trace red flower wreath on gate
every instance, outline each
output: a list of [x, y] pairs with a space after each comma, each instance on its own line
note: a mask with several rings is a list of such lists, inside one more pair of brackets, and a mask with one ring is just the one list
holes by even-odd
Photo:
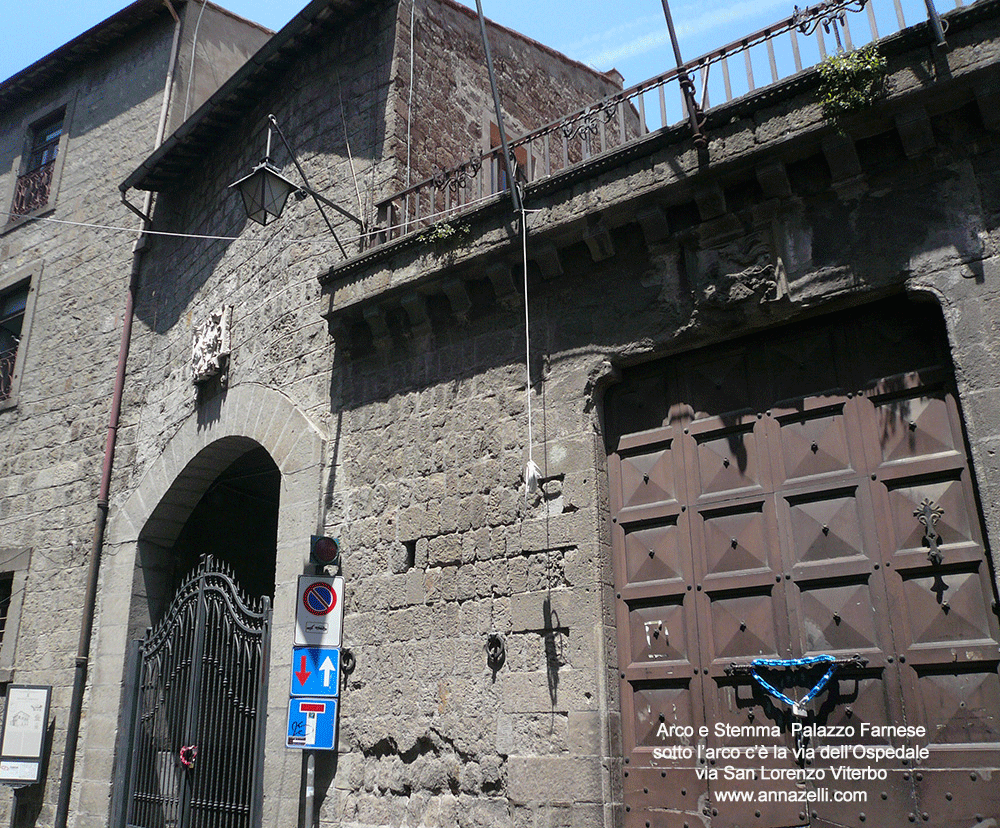
[[198, 751], [198, 747], [195, 745], [191, 745], [187, 746], [181, 746], [179, 753], [179, 759], [181, 764], [185, 767], [190, 769], [194, 767], [195, 761]]

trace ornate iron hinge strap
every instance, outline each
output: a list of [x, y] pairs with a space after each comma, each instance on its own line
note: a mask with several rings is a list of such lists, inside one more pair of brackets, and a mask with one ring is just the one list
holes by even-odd
[[933, 502], [929, 498], [925, 498], [913, 514], [925, 528], [923, 541], [929, 550], [927, 556], [928, 560], [935, 564], [940, 564], [943, 560], [943, 554], [939, 548], [940, 537], [936, 531], [936, 527], [945, 510]]

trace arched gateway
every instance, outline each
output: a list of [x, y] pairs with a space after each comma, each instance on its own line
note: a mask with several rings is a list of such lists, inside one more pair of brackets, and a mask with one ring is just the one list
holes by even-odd
[[[97, 651], [103, 669], [100, 678], [122, 676], [125, 688], [122, 715], [117, 717], [118, 686], [96, 689], [90, 699], [90, 721], [115, 715], [119, 729], [92, 727], [85, 736], [86, 754], [115, 752], [110, 824], [143, 826], [221, 824], [251, 828], [261, 820], [265, 744], [277, 737], [265, 731], [266, 721], [280, 730], [280, 715], [266, 716], [272, 600], [278, 608], [278, 619], [286, 619], [302, 557], [316, 523], [323, 443], [319, 430], [281, 394], [259, 386], [238, 386], [203, 406], [184, 423], [113, 518], [109, 533]], [[291, 638], [287, 620], [273, 626], [276, 644]], [[91, 765], [83, 764], [87, 781], [108, 783]], [[284, 761], [271, 764], [268, 775], [284, 775]]]

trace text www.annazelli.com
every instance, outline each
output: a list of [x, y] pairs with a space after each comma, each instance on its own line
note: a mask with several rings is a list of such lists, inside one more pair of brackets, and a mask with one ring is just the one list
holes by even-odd
[[867, 802], [867, 791], [861, 790], [830, 790], [826, 788], [807, 790], [762, 790], [758, 791], [738, 790], [719, 790], [714, 792], [713, 798], [720, 803], [748, 803], [752, 802], [767, 803], [791, 803], [824, 802], [857, 803]]

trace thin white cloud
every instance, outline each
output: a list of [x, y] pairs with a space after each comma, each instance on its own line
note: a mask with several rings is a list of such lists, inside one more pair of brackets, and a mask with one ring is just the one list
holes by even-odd
[[[775, 7], [788, 7], [788, 0], [758, 0], [753, 3], [742, 3], [705, 12], [695, 18], [686, 20], [681, 17], [676, 26], [678, 37], [688, 37], [700, 34], [716, 27], [737, 22], [757, 16], [761, 11]], [[598, 68], [610, 67], [622, 61], [670, 44], [669, 34], [664, 21], [662, 28], [649, 34], [609, 48], [584, 58], [585, 63]], [[609, 30], [606, 35], [615, 34], [616, 30]]]
[[637, 31], [646, 30], [651, 25], [663, 20], [662, 14], [643, 16], [607, 29], [582, 37], [571, 43], [558, 46], [558, 50], [566, 54], [571, 54], [597, 43], [606, 43], [623, 35], [631, 35]]

